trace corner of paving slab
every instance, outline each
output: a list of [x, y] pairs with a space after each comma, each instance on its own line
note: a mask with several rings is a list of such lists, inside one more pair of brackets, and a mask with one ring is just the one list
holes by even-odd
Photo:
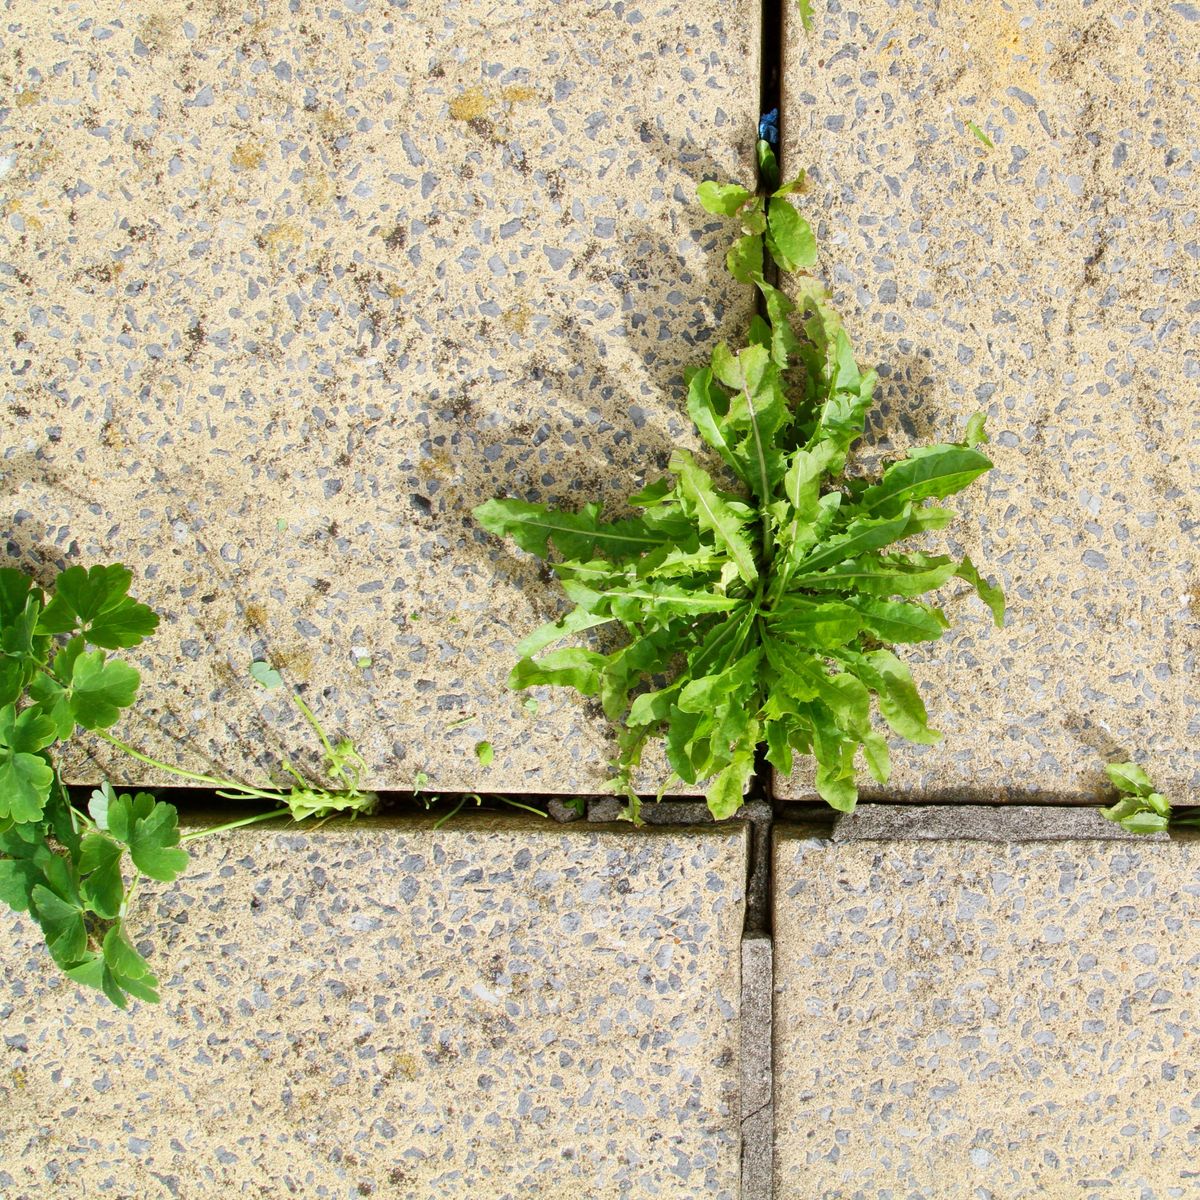
[[[267, 5], [254, 21], [236, 3], [153, 3], [89, 5], [85, 24], [65, 4], [28, 3], [5, 24], [4, 52], [15, 64], [4, 98], [5, 298], [0, 327], [15, 356], [0, 420], [12, 517], [3, 526], [12, 562], [43, 578], [69, 562], [125, 562], [135, 574], [134, 594], [166, 618], [137, 652], [142, 682], [138, 745], [158, 759], [202, 771], [219, 761], [240, 777], [264, 778], [286, 761], [319, 763], [320, 752], [296, 709], [246, 678], [245, 663], [267, 657], [308, 697], [323, 724], [358, 743], [372, 788], [404, 790], [421, 776], [438, 791], [590, 791], [604, 781], [608, 728], [568, 689], [536, 689], [536, 712], [505, 686], [518, 641], [565, 605], [536, 560], [485, 534], [470, 516], [476, 504], [505, 494], [574, 508], [585, 499], [613, 505], [664, 470], [673, 446], [697, 444], [682, 398], [684, 370], [750, 320], [754, 295], [720, 270], [729, 236], [694, 199], [704, 178], [752, 178], [761, 10], [758, 0], [665, 0], [646, 13], [629, 4], [524, 6], [486, 1]], [[99, 743], [65, 762], [67, 780], [92, 783], [97, 765], [129, 784], [171, 784]], [[648, 754], [646, 789], [668, 775]], [[471, 751], [483, 739], [495, 748], [487, 769]]]
[[866, 805], [823, 834], [800, 824], [779, 823], [774, 834], [775, 1078], [775, 1196], [780, 1200], [842, 1195], [915, 1195], [940, 1200], [967, 1193], [1026, 1200], [1051, 1195], [1184, 1195], [1194, 1185], [1194, 1147], [1179, 1131], [1189, 1126], [1193, 1094], [1189, 1046], [1200, 1034], [1190, 985], [1200, 927], [1200, 838], [1129, 835], [1091, 810], [965, 806], [947, 808]]
[[[740, 822], [635, 831], [578, 823], [560, 825], [523, 815], [461, 816], [437, 829], [433, 817], [328, 822], [319, 832], [294, 827], [237, 829], [192, 842], [193, 864], [176, 885], [144, 884], [130, 919], [162, 979], [163, 1002], [122, 1012], [56, 974], [29, 919], [7, 913], [0, 963], [0, 1027], [11, 1080], [0, 1142], [0, 1191], [96, 1195], [112, 1189], [156, 1196], [168, 1176], [187, 1197], [213, 1196], [276, 1179], [280, 1190], [427, 1198], [609, 1196], [736, 1200], [740, 1189], [743, 1115], [740, 1022], [748, 828]], [[80, 1099], [65, 1107], [61, 1079], [68, 1075]]]

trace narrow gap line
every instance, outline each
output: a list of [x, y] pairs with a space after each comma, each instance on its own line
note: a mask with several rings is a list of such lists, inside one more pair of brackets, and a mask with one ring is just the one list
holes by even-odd
[[[748, 843], [745, 916], [741, 944], [741, 1088], [744, 1108], [741, 1114], [741, 1194], [744, 1200], [767, 1200], [774, 1195], [774, 981], [772, 844], [774, 821], [781, 811], [774, 793], [774, 772], [761, 746], [756, 749], [754, 771], [747, 797], [747, 812], [751, 814]], [[781, 108], [783, 53], [784, 4], [793, 0], [763, 0], [759, 11], [761, 24], [759, 114]], [[758, 316], [767, 318], [764, 296], [757, 294]], [[782, 178], [787, 178], [782, 166], [782, 133], [776, 148]], [[778, 272], [771, 266], [769, 281], [778, 286]], [[758, 179], [758, 191], [764, 190], [764, 180]]]
[[[771, 826], [778, 811], [774, 790], [774, 775], [763, 746], [756, 748], [754, 771], [746, 799], [748, 804], [761, 803], [766, 815], [754, 823], [751, 839], [747, 884], [758, 894], [747, 906], [745, 933], [771, 934]], [[783, 4], [789, 0], [763, 0], [760, 11], [760, 67], [759, 114], [780, 108], [783, 56]], [[764, 296], [760, 292], [757, 297], [757, 310], [760, 317], [767, 318]], [[778, 284], [778, 274], [772, 263], [768, 268], [771, 283]], [[757, 182], [760, 191], [766, 186], [760, 176]], [[778, 157], [782, 151], [782, 137], [776, 149]]]

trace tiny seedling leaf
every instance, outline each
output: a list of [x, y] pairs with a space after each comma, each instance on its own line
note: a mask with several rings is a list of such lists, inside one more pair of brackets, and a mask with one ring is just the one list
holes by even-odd
[[250, 663], [249, 673], [260, 685], [269, 690], [273, 690], [283, 685], [283, 680], [279, 671], [265, 661], [257, 660]]

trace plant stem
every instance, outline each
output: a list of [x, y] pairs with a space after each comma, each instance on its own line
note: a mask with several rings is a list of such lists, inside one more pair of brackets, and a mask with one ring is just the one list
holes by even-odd
[[318, 736], [325, 749], [327, 756], [331, 759], [335, 756], [332, 747], [323, 729], [315, 715], [297, 691], [293, 690], [292, 697], [306, 719]]
[[281, 798], [280, 790], [269, 791], [240, 783], [234, 780], [222, 779], [190, 771], [164, 763], [144, 754], [102, 730], [92, 730], [95, 735], [135, 759], [148, 765], [185, 779], [221, 788], [237, 788], [249, 798], [254, 797], [278, 802]]
[[463, 797], [451, 811], [437, 820], [434, 824], [433, 829], [438, 830], [447, 822], [453, 818], [462, 808], [466, 802], [467, 797]]
[[268, 812], [256, 814], [224, 823], [220, 825], [193, 831], [183, 834], [180, 839], [181, 843], [185, 843], [189, 841], [275, 818], [288, 816], [287, 810], [274, 810]]

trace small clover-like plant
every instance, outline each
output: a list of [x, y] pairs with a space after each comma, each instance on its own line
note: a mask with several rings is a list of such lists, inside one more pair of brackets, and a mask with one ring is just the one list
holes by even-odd
[[[815, 756], [817, 792], [833, 807], [847, 812], [857, 803], [856, 756], [881, 784], [889, 778], [889, 746], [872, 719], [872, 703], [891, 732], [916, 743], [937, 742], [910, 672], [891, 647], [936, 640], [949, 625], [942, 609], [918, 598], [956, 578], [971, 584], [1002, 624], [1003, 594], [983, 579], [970, 561], [900, 547], [906, 540], [945, 528], [955, 514], [935, 502], [962, 490], [993, 466], [979, 446], [986, 441], [983, 413], [972, 417], [960, 442], [914, 448], [874, 480], [846, 473], [847, 455], [863, 431], [877, 375], [861, 370], [825, 287], [806, 272], [818, 261], [814, 231], [789, 198], [804, 180], [780, 184], [772, 144], [760, 136], [758, 158], [766, 195], [732, 184], [703, 183], [698, 198], [707, 211], [736, 220], [741, 229], [725, 260], [735, 280], [758, 289], [763, 304], [740, 351], [720, 342], [706, 365], [687, 371], [687, 408], [696, 428], [725, 469], [717, 476], [683, 448], [669, 462], [674, 477], [660, 479], [628, 498], [638, 515], [604, 521], [598, 502], [569, 513], [519, 499], [493, 499], [474, 510], [480, 525], [551, 564], [574, 609], [520, 642], [510, 686], [566, 685], [599, 699], [609, 720], [623, 723], [613, 786], [628, 797], [628, 816], [640, 819], [631, 777], [648, 739], [662, 736], [674, 777], [692, 786], [707, 780], [706, 798], [716, 818], [729, 817], [740, 805], [761, 745], [774, 768], [790, 774], [797, 754]], [[614, 650], [555, 644], [601, 627], [619, 628], [626, 636]], [[770, 265], [794, 277], [788, 292], [769, 281]]]
[[[140, 877], [171, 883], [187, 866], [186, 840], [286, 814], [277, 808], [181, 836], [176, 809], [145, 792], [117, 793], [108, 782], [93, 792], [86, 812], [74, 806], [59, 776], [55, 754], [81, 729], [142, 762], [193, 782], [215, 787], [222, 797], [279, 804], [294, 819], [373, 811], [378, 797], [359, 786], [363, 762], [349, 740], [333, 746], [299, 694], [292, 697], [324, 744], [326, 772], [337, 791], [311, 784], [285, 763], [296, 782], [290, 789], [262, 788], [191, 772], [145, 755], [108, 732], [137, 700], [140, 672], [112, 652], [136, 647], [158, 627], [158, 614], [128, 596], [132, 573], [120, 563], [62, 570], [48, 594], [18, 569], [0, 568], [0, 899], [18, 912], [28, 912], [41, 927], [51, 956], [72, 980], [102, 990], [114, 1004], [125, 1008], [129, 998], [157, 1001], [157, 979], [127, 935], [128, 910]], [[270, 687], [282, 681], [255, 670], [254, 675]]]
[[109, 788], [95, 795], [88, 814], [74, 808], [56, 770], [54, 751], [81, 729], [102, 735], [135, 700], [140, 680], [137, 670], [110, 652], [138, 646], [159, 624], [155, 612], [127, 596], [132, 574], [120, 563], [90, 568], [72, 567], [60, 573], [49, 597], [18, 569], [0, 568], [0, 898], [16, 911], [28, 911], [41, 926], [52, 958], [72, 979], [101, 989], [122, 1008], [130, 995], [155, 1001], [157, 981], [124, 932], [128, 898], [124, 871], [172, 881], [186, 866], [174, 808], [144, 793], [117, 795]]

